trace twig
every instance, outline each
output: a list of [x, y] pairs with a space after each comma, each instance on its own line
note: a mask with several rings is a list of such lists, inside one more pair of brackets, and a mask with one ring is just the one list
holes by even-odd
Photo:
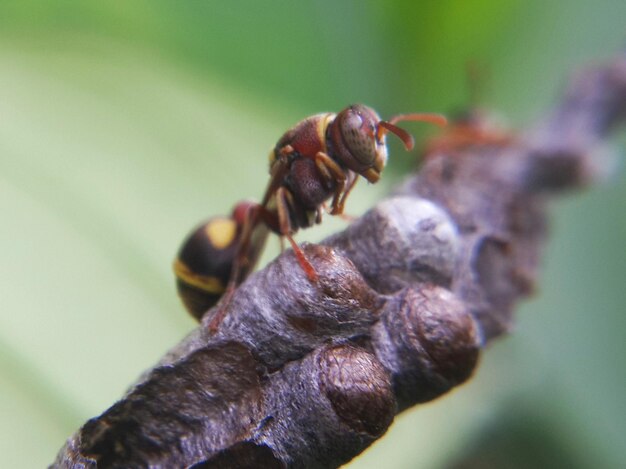
[[532, 292], [545, 235], [546, 201], [555, 191], [587, 185], [608, 169], [603, 150], [608, 132], [626, 119], [626, 56], [622, 55], [606, 66], [590, 69], [578, 75], [556, 109], [534, 128], [505, 144], [467, 146], [454, 152], [432, 153], [417, 173], [409, 178], [392, 198], [383, 201], [348, 228], [319, 244], [303, 247], [320, 276], [318, 284], [309, 283], [290, 251], [250, 278], [237, 290], [228, 315], [214, 336], [207, 331], [210, 312], [202, 324], [141, 378], [118, 403], [79, 429], [62, 448], [53, 467], [164, 467], [336, 467], [352, 459], [386, 431], [396, 413], [416, 404], [436, 398], [469, 378], [476, 364], [481, 347], [510, 328], [515, 302]]

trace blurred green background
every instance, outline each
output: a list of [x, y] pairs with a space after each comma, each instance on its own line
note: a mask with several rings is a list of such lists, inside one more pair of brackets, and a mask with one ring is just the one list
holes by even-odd
[[[195, 326], [176, 298], [170, 265], [179, 243], [188, 230], [205, 217], [228, 212], [234, 201], [246, 197], [259, 198], [267, 180], [267, 152], [280, 134], [303, 116], [364, 101], [384, 115], [412, 111], [445, 112], [469, 103], [464, 70], [467, 60], [480, 60], [492, 71], [484, 103], [506, 114], [514, 125], [527, 124], [555, 101], [570, 70], [584, 63], [601, 61], [626, 45], [625, 1], [349, 1], [339, 2], [110, 0], [106, 2], [5, 0], [0, 3], [0, 447], [0, 467], [42, 467], [51, 462], [64, 441], [82, 422], [108, 408], [136, 377]], [[624, 172], [588, 193], [571, 195], [553, 205], [552, 233], [539, 292], [519, 310], [516, 332], [488, 349], [474, 380], [449, 396], [401, 415], [384, 438], [351, 464], [352, 468], [523, 467], [622, 467], [626, 457], [626, 343], [624, 339], [626, 292], [626, 194]], [[378, 186], [361, 185], [348, 204], [349, 213], [359, 214], [387, 191], [415, 161], [393, 142], [390, 168]], [[298, 235], [298, 240], [314, 240], [344, 225], [329, 219], [321, 226]], [[278, 242], [271, 242], [266, 258], [276, 255]]]

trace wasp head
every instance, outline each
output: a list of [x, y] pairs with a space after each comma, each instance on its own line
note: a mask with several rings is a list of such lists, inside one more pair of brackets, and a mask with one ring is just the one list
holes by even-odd
[[442, 116], [425, 114], [409, 114], [395, 116], [388, 121], [383, 121], [372, 108], [357, 103], [345, 109], [338, 113], [330, 129], [330, 134], [336, 159], [347, 168], [358, 173], [373, 183], [378, 181], [387, 161], [386, 133], [391, 132], [400, 138], [403, 142], [407, 151], [412, 149], [414, 145], [414, 139], [409, 133], [394, 124], [403, 120], [424, 120], [439, 124], [445, 124], [445, 120]]

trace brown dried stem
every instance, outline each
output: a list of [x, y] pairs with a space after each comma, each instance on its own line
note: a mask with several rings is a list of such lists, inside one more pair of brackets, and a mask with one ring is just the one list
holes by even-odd
[[318, 284], [308, 282], [290, 250], [245, 282], [237, 291], [228, 315], [214, 336], [206, 330], [211, 314], [206, 315], [202, 324], [141, 378], [118, 403], [80, 428], [60, 451], [52, 467], [203, 467], [335, 467], [352, 459], [386, 431], [395, 414], [411, 406], [438, 397], [472, 375], [481, 347], [510, 328], [515, 302], [532, 291], [545, 234], [546, 199], [558, 190], [578, 187], [591, 182], [608, 167], [601, 153], [608, 132], [626, 119], [626, 55], [605, 66], [581, 72], [552, 114], [528, 132], [511, 139], [436, 152], [398, 189], [395, 196], [380, 203], [344, 231], [319, 244], [303, 247], [320, 276]]

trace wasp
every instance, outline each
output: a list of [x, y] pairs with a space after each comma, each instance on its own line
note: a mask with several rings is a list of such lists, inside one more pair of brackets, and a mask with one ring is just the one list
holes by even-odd
[[377, 183], [386, 164], [388, 156], [386, 137], [388, 133], [396, 135], [404, 144], [408, 152], [414, 147], [414, 139], [408, 132], [396, 125], [400, 121], [422, 121], [444, 126], [447, 122], [444, 116], [437, 114], [400, 114], [383, 121], [371, 107], [356, 103], [337, 113], [322, 113], [304, 119], [282, 135], [270, 153], [270, 179], [260, 203], [247, 205], [243, 221], [235, 221], [240, 231], [232, 240], [237, 246], [232, 262], [229, 281], [223, 292], [222, 300], [209, 325], [210, 329], [215, 331], [226, 313], [230, 299], [236, 288], [251, 272], [269, 232], [273, 232], [288, 240], [304, 273], [311, 282], [317, 282], [319, 276], [293, 237], [297, 231], [320, 223], [325, 209], [332, 215], [343, 215], [345, 202], [360, 176], [372, 183]]
[[422, 157], [426, 159], [437, 154], [456, 155], [470, 147], [481, 146], [488, 146], [499, 147], [511, 143], [515, 138], [513, 132], [505, 126], [499, 116], [479, 105], [490, 82], [490, 72], [486, 66], [478, 61], [473, 60], [466, 63], [465, 76], [469, 104], [452, 114], [449, 125], [444, 131], [428, 140], [425, 145]]
[[451, 118], [450, 125], [440, 134], [431, 138], [426, 142], [422, 156], [427, 159], [432, 156], [443, 153], [453, 155], [470, 147], [477, 146], [493, 146], [497, 147], [509, 144], [515, 139], [512, 132], [501, 125], [496, 116], [481, 109], [472, 107], [458, 113]]

